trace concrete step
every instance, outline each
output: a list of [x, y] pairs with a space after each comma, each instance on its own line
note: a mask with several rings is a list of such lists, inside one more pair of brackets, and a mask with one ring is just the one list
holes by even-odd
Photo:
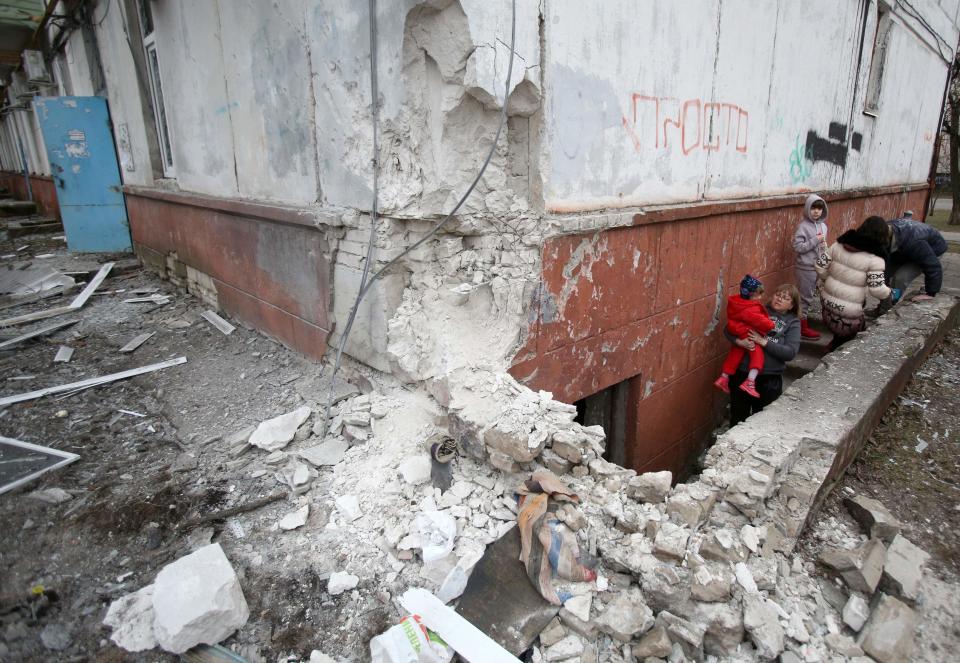
[[36, 214], [37, 210], [36, 202], [7, 199], [5, 200], [0, 200], [0, 216], [23, 216]]

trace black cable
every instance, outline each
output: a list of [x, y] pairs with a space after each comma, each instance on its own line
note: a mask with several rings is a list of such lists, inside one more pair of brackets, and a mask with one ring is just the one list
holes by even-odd
[[[329, 418], [334, 390], [334, 380], [340, 366], [343, 351], [362, 299], [379, 278], [402, 258], [423, 244], [431, 238], [450, 221], [475, 188], [490, 162], [495, 151], [506, 118], [515, 48], [516, 26], [516, 0], [511, 0], [511, 38], [503, 101], [497, 129], [490, 149], [475, 178], [450, 212], [423, 237], [388, 262], [370, 278], [368, 282], [364, 282], [371, 260], [373, 240], [376, 229], [372, 222], [367, 259], [361, 284], [354, 305], [339, 343], [335, 362], [331, 374], [324, 421], [324, 435]], [[375, 0], [370, 0], [371, 68], [371, 79], [374, 122], [374, 142], [377, 135], [376, 121], [377, 117], [376, 67], [375, 50], [376, 26]], [[374, 198], [376, 198], [377, 155], [375, 150], [374, 155]], [[372, 213], [376, 214], [376, 199]]]
[[898, 5], [902, 5], [908, 15], [916, 20], [933, 36], [936, 41], [936, 45], [938, 53], [944, 61], [951, 62], [951, 58], [945, 56], [941, 47], [941, 43], [946, 47], [948, 51], [952, 52], [953, 48], [948, 41], [941, 36], [925, 19], [908, 0], [897, 0]]

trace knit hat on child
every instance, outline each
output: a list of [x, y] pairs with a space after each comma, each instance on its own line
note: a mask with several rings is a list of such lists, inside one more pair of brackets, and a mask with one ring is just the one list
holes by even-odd
[[754, 293], [759, 289], [762, 288], [762, 282], [751, 275], [747, 274], [743, 278], [740, 283], [740, 294], [744, 299], [748, 299]]

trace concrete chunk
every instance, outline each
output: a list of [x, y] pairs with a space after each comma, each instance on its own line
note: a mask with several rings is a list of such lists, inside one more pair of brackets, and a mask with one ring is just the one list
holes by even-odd
[[249, 612], [238, 578], [219, 544], [211, 544], [173, 562], [162, 569], [155, 578], [153, 598], [154, 633], [161, 648], [174, 653], [181, 653], [198, 644], [216, 644], [231, 634], [247, 621]]
[[633, 646], [632, 653], [635, 659], [639, 660], [643, 660], [647, 658], [666, 658], [671, 654], [672, 648], [672, 643], [665, 627], [658, 624], [645, 634], [639, 643]]
[[837, 549], [829, 549], [822, 551], [819, 558], [822, 563], [839, 573], [849, 587], [854, 590], [869, 595], [875, 591], [880, 581], [886, 557], [886, 551], [882, 542], [878, 539], [871, 539], [853, 550]]
[[300, 427], [311, 416], [311, 409], [305, 405], [293, 411], [265, 421], [260, 423], [249, 439], [250, 444], [269, 451], [275, 451], [286, 447], [293, 438]]
[[153, 601], [154, 585], [149, 585], [144, 588], [115, 600], [110, 606], [102, 624], [109, 626], [113, 629], [110, 639], [120, 647], [130, 652], [138, 652], [152, 649], [158, 646], [153, 629], [154, 616]]
[[355, 575], [346, 572], [338, 571], [332, 573], [328, 581], [327, 590], [329, 594], [333, 596], [341, 594], [346, 591], [354, 589], [359, 584], [359, 577]]
[[604, 611], [595, 621], [598, 628], [620, 642], [627, 643], [637, 636], [649, 630], [655, 623], [652, 611], [645, 603], [642, 594], [635, 589], [620, 594], [609, 603]]
[[886, 558], [881, 581], [881, 586], [888, 592], [910, 603], [914, 603], [919, 597], [919, 588], [924, 566], [931, 556], [901, 535], [896, 535], [886, 553]]
[[335, 439], [326, 441], [319, 445], [308, 448], [298, 452], [299, 457], [316, 467], [325, 466], [331, 466], [341, 462], [349, 446], [346, 441], [339, 439]]
[[859, 643], [864, 651], [880, 663], [892, 663], [910, 660], [910, 656], [913, 646], [913, 634], [916, 623], [916, 615], [910, 607], [893, 597], [883, 594], [865, 627]]
[[669, 470], [659, 472], [649, 472], [630, 478], [627, 485], [627, 495], [640, 502], [658, 503], [663, 502], [670, 490], [672, 482], [672, 474]]
[[854, 631], [858, 632], [862, 629], [870, 614], [869, 604], [863, 598], [857, 595], [851, 595], [844, 607], [842, 613], [843, 622]]
[[845, 498], [843, 504], [852, 517], [858, 522], [864, 533], [872, 537], [878, 538], [889, 544], [900, 531], [902, 527], [901, 523], [890, 513], [882, 503], [877, 500], [861, 495], [850, 498]]
[[771, 602], [756, 594], [751, 594], [744, 597], [744, 626], [757, 649], [758, 655], [765, 660], [773, 660], [784, 650], [784, 631], [778, 620], [778, 612]]
[[654, 542], [653, 553], [662, 559], [671, 559], [679, 561], [683, 560], [686, 553], [686, 548], [690, 533], [688, 529], [676, 525], [670, 522], [666, 522], [662, 524]]

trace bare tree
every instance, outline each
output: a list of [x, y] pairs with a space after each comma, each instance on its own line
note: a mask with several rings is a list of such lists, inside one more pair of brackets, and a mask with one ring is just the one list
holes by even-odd
[[948, 225], [960, 225], [960, 50], [957, 51], [951, 70], [951, 81], [948, 93], [946, 116], [943, 123], [943, 133], [947, 134], [949, 145], [950, 177], [950, 187], [952, 195], [952, 209]]

